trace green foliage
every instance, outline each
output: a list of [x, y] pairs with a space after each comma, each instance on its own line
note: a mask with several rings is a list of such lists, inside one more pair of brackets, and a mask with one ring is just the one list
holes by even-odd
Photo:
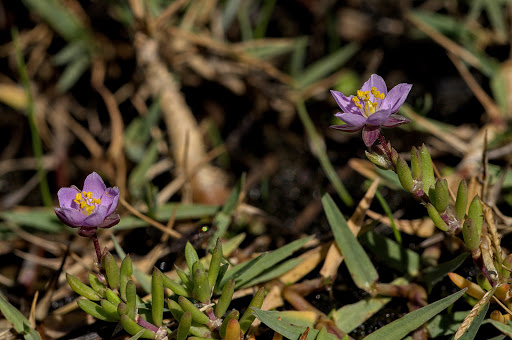
[[458, 292], [431, 304], [427, 306], [414, 311], [395, 321], [385, 326], [365, 337], [365, 340], [382, 339], [400, 339], [407, 335], [410, 332], [414, 330], [451, 305], [465, 293], [466, 289], [463, 289]]
[[8, 302], [0, 292], [0, 310], [7, 320], [12, 323], [16, 331], [24, 336], [25, 340], [40, 340], [41, 338], [35, 329], [30, 326], [30, 322], [26, 319], [24, 315]]
[[322, 203], [328, 220], [334, 235], [337, 244], [343, 254], [348, 269], [356, 285], [360, 288], [368, 291], [372, 289], [374, 284], [378, 279], [378, 274], [370, 259], [349, 228], [345, 219], [330, 196], [326, 193], [322, 198]]
[[[236, 283], [234, 278], [225, 283], [221, 295], [213, 307], [208, 306], [217, 283], [222, 282], [222, 277], [226, 272], [221, 269], [222, 257], [222, 244], [219, 240], [214, 248], [209, 266], [213, 272], [211, 279], [214, 285], [210, 286], [208, 273], [192, 245], [188, 243], [185, 250], [185, 256], [190, 268], [189, 273], [181, 271], [181, 276], [191, 284], [178, 284], [156, 268], [154, 268], [150, 284], [152, 298], [150, 306], [144, 305], [137, 295], [135, 283], [131, 279], [131, 275], [137, 273], [129, 256], [125, 256], [120, 269], [111, 253], [104, 254], [101, 260], [105, 283], [93, 274], [89, 274], [90, 287], [74, 276], [67, 274], [68, 283], [75, 292], [86, 298], [78, 300], [79, 307], [87, 313], [98, 319], [109, 322], [120, 322], [122, 326], [129, 334], [143, 338], [154, 338], [156, 333], [168, 333], [164, 320], [165, 287], [169, 288], [176, 297], [167, 298], [168, 309], [178, 324], [176, 331], [178, 339], [184, 339], [191, 335], [206, 338], [218, 337], [219, 332], [237, 333], [233, 329], [240, 329], [245, 334], [254, 320], [252, 307], [261, 308], [265, 292], [264, 288], [259, 289], [238, 322], [240, 313], [234, 309], [224, 320], [224, 315], [228, 309], [232, 299]], [[306, 238], [293, 243], [267, 255], [267, 263], [278, 263], [310, 239]], [[251, 280], [264, 270], [260, 264], [255, 262], [247, 274]]]

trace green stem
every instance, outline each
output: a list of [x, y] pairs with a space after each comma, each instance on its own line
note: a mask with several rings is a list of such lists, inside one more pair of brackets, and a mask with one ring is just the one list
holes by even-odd
[[326, 153], [324, 141], [316, 130], [312, 121], [308, 114], [303, 100], [299, 99], [296, 103], [297, 112], [302, 123], [311, 142], [313, 152], [318, 159], [326, 175], [340, 197], [345, 205], [349, 206], [353, 206], [353, 200], [349, 193], [343, 184], [336, 172]]

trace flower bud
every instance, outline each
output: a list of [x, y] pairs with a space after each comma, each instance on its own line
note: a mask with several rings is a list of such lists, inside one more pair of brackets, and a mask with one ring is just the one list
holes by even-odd
[[384, 170], [390, 170], [392, 169], [392, 165], [387, 161], [387, 157], [380, 155], [371, 152], [365, 151], [366, 157], [373, 163], [378, 167]]
[[432, 160], [428, 150], [424, 144], [419, 150], [419, 154], [421, 163], [422, 175], [423, 188], [425, 193], [428, 193], [430, 188], [435, 185], [435, 180]]
[[399, 156], [396, 163], [396, 171], [401, 184], [404, 189], [409, 192], [412, 192], [414, 185], [414, 183], [411, 172], [407, 163], [401, 156]]
[[435, 188], [435, 201], [433, 202], [436, 208], [439, 212], [443, 212], [447, 209], [449, 202], [450, 197], [449, 196], [448, 184], [446, 179], [439, 179], [436, 181]]
[[468, 189], [467, 184], [465, 180], [461, 180], [461, 181], [458, 188], [456, 200], [455, 205], [455, 217], [460, 221], [463, 219], [466, 213], [467, 206], [468, 202]]
[[437, 210], [431, 203], [427, 203], [426, 207], [427, 209], [428, 214], [431, 219], [438, 228], [443, 231], [449, 231], [449, 227], [446, 223], [442, 218]]
[[414, 147], [412, 147], [411, 152], [411, 167], [413, 179], [417, 181], [421, 181], [422, 179], [422, 171], [420, 157], [418, 150]]

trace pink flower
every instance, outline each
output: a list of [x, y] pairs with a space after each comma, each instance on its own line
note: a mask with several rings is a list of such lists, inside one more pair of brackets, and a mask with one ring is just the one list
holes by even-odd
[[55, 208], [55, 213], [60, 220], [67, 225], [74, 228], [78, 228], [79, 235], [88, 237], [93, 236], [96, 232], [97, 228], [109, 228], [120, 222], [120, 216], [114, 213], [119, 199], [119, 188], [106, 188], [102, 179], [96, 172], [92, 172], [85, 180], [82, 192], [75, 186], [61, 188], [58, 192], [58, 196], [60, 208]]
[[372, 74], [369, 80], [364, 83], [361, 89], [357, 91], [357, 96], [351, 96], [347, 97], [340, 92], [331, 90], [331, 92], [342, 111], [334, 115], [345, 123], [344, 125], [333, 125], [331, 128], [349, 132], [354, 132], [362, 129], [362, 136], [365, 144], [369, 149], [378, 137], [380, 133], [380, 127], [393, 127], [407, 123], [411, 120], [396, 113], [400, 108], [404, 102], [412, 86], [411, 84], [402, 83], [397, 85], [388, 92], [385, 82], [382, 77]]

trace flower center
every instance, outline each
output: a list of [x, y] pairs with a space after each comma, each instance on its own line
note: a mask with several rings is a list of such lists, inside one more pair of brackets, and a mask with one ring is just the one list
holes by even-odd
[[378, 110], [379, 106], [379, 100], [382, 101], [385, 97], [384, 93], [379, 92], [376, 87], [372, 87], [370, 91], [365, 91], [357, 90], [357, 96], [352, 97], [352, 100], [358, 109], [360, 109], [364, 116], [367, 118]]
[[96, 209], [101, 203], [101, 199], [92, 197], [92, 192], [81, 192], [76, 194], [74, 201], [78, 205], [79, 209], [79, 211], [85, 215], [89, 215], [96, 210]]

